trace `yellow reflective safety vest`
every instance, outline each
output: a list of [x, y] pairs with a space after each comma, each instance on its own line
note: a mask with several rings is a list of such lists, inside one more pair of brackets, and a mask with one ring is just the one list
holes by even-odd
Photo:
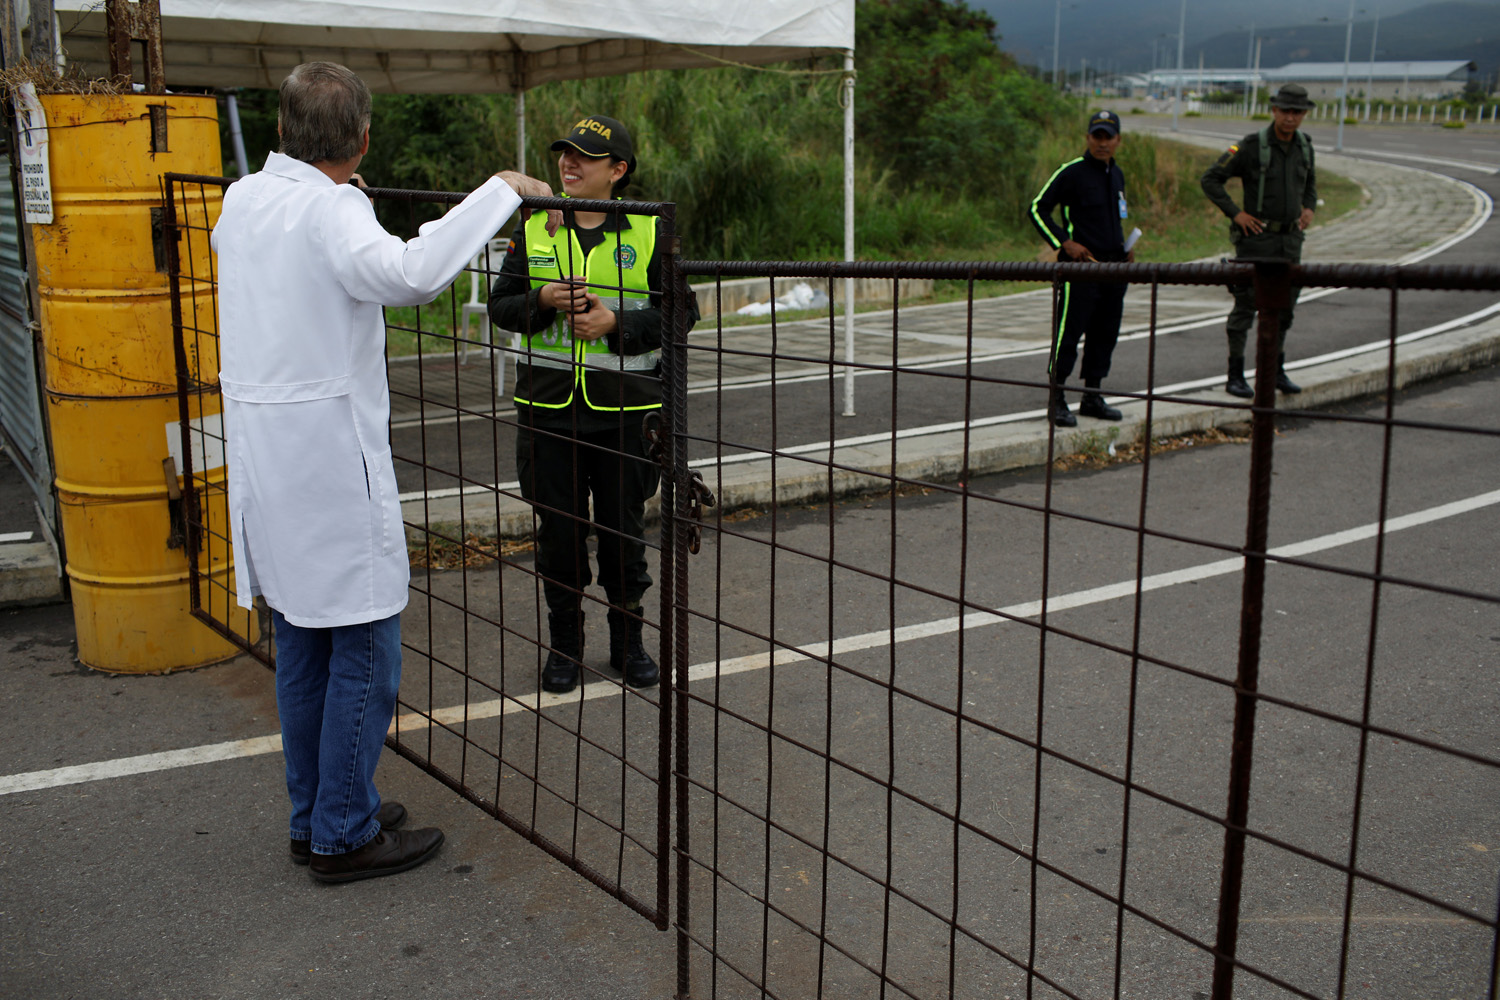
[[[589, 341], [572, 337], [567, 316], [559, 312], [552, 325], [522, 337], [523, 352], [517, 356], [517, 377], [513, 396], [515, 403], [558, 410], [573, 404], [578, 393], [584, 405], [596, 411], [613, 412], [655, 409], [661, 407], [661, 387], [656, 372], [660, 359], [660, 350], [625, 357], [610, 350], [608, 337]], [[656, 218], [628, 214], [629, 227], [604, 232], [604, 240], [585, 257], [571, 227], [563, 226], [553, 236], [546, 232], [546, 212], [534, 212], [525, 227], [528, 272], [533, 289], [564, 278], [580, 278], [589, 284], [589, 291], [599, 296], [603, 305], [621, 312], [650, 306], [647, 272], [655, 248]]]

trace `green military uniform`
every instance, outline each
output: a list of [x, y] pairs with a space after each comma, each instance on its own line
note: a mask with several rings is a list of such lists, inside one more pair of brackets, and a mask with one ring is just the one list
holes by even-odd
[[[1200, 182], [1207, 197], [1232, 221], [1242, 211], [1224, 189], [1229, 177], [1239, 177], [1243, 182], [1244, 212], [1261, 222], [1262, 232], [1252, 233], [1231, 221], [1230, 234], [1238, 258], [1280, 259], [1300, 263], [1304, 235], [1300, 220], [1303, 212], [1317, 209], [1316, 175], [1312, 142], [1299, 128], [1302, 114], [1314, 106], [1303, 87], [1286, 83], [1272, 100], [1274, 124], [1249, 135], [1228, 149], [1203, 175]], [[1230, 287], [1235, 303], [1226, 323], [1229, 346], [1227, 393], [1244, 399], [1254, 395], [1243, 374], [1246, 339], [1257, 314], [1253, 284]], [[1283, 348], [1300, 289], [1294, 286], [1288, 306], [1278, 311], [1278, 352]], [[1290, 393], [1302, 391], [1286, 374], [1284, 355], [1280, 353], [1275, 380], [1278, 391]], [[1276, 136], [1276, 128], [1290, 126], [1292, 136], [1284, 141]]]
[[[1305, 235], [1297, 222], [1304, 208], [1316, 209], [1317, 201], [1315, 164], [1311, 141], [1299, 131], [1288, 142], [1277, 139], [1269, 126], [1231, 146], [1201, 177], [1201, 187], [1209, 198], [1231, 220], [1240, 210], [1224, 187], [1230, 177], [1242, 178], [1246, 212], [1264, 222], [1265, 230], [1258, 234], [1247, 233], [1231, 222], [1230, 235], [1238, 258], [1279, 258], [1299, 263]], [[1226, 324], [1231, 358], [1244, 358], [1247, 334], [1257, 317], [1253, 285], [1234, 287], [1235, 306]], [[1280, 347], [1292, 322], [1298, 289], [1293, 289], [1291, 302], [1280, 313]], [[1263, 156], [1263, 146], [1269, 143], [1269, 157]]]

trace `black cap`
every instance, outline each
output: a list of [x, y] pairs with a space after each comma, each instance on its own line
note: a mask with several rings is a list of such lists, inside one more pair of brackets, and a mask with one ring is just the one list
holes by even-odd
[[558, 152], [570, 146], [586, 156], [593, 157], [612, 156], [627, 163], [629, 170], [633, 172], [635, 165], [632, 140], [628, 131], [620, 122], [610, 117], [594, 115], [586, 117], [577, 122], [566, 136], [552, 143], [550, 149]]
[[1289, 83], [1281, 86], [1270, 102], [1271, 106], [1287, 110], [1310, 110], [1316, 105], [1309, 99], [1307, 90], [1303, 86], [1293, 83]]
[[1118, 115], [1112, 111], [1102, 110], [1095, 112], [1091, 117], [1088, 124], [1087, 132], [1091, 135], [1094, 131], [1101, 130], [1106, 131], [1112, 136], [1118, 136], [1121, 131], [1121, 123]]

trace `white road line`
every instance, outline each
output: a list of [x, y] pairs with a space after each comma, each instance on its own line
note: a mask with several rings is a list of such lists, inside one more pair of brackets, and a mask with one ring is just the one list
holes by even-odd
[[13, 532], [0, 534], [0, 543], [26, 542], [31, 540], [35, 532], [27, 531], [24, 532]]
[[[976, 612], [850, 636], [797, 649], [779, 647], [774, 654], [758, 653], [722, 661], [709, 661], [689, 667], [690, 682], [802, 662], [970, 629], [1039, 616], [1044, 602], [1038, 599], [987, 612]], [[60, 768], [0, 776], [0, 796], [277, 752], [282, 748], [279, 735], [273, 735]], [[600, 681], [585, 685], [578, 694], [558, 695], [539, 692], [524, 699], [504, 698], [434, 710], [434, 720], [450, 725], [617, 696], [624, 690], [619, 683]], [[1464, 514], [1500, 503], [1500, 489], [1386, 520], [1386, 534]], [[1138, 586], [1141, 593], [1239, 572], [1244, 557], [1233, 557], [1144, 577]], [[1271, 556], [1295, 558], [1377, 537], [1381, 527], [1377, 522], [1270, 549]], [[1049, 598], [1045, 607], [1049, 614], [1133, 596], [1138, 588], [1135, 579]], [[428, 727], [427, 718], [411, 714], [400, 717], [392, 728], [405, 735]]]
[[[909, 428], [895, 432], [897, 441], [960, 431], [967, 427], [973, 429], [1044, 418], [1046, 409], [1034, 409], [969, 420]], [[784, 457], [825, 453], [834, 448], [855, 447], [889, 442], [892, 436], [889, 430], [865, 435], [777, 448], [777, 454]], [[1396, 337], [1396, 345], [1403, 345], [1476, 323], [1500, 313], [1500, 302], [1472, 313]], [[400, 502], [492, 494], [497, 491], [517, 493], [521, 484], [516, 481], [499, 484], [409, 492], [398, 495]], [[1389, 341], [1380, 340], [1288, 363], [1288, 370], [1300, 370], [1332, 361], [1388, 349]], [[1155, 395], [1175, 395], [1222, 384], [1223, 374], [1156, 387]], [[719, 458], [706, 458], [690, 461], [689, 468], [704, 468], [737, 464], [766, 459], [763, 452], [744, 452]], [[1106, 396], [1107, 402], [1138, 402], [1136, 397]], [[1121, 341], [1139, 339], [1148, 335], [1144, 333], [1120, 337]], [[1256, 370], [1247, 368], [1246, 378], [1253, 378]], [[1181, 327], [1162, 329], [1159, 333], [1173, 332]], [[1043, 348], [1027, 353], [1046, 353]], [[1314, 296], [1302, 296], [1303, 303]]]

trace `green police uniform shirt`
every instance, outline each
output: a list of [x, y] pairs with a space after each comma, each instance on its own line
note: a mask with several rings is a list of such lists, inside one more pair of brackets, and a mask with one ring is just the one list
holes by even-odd
[[[1290, 141], [1282, 142], [1267, 129], [1249, 135], [1229, 147], [1202, 176], [1200, 184], [1207, 197], [1231, 220], [1240, 210], [1224, 186], [1230, 177], [1239, 177], [1243, 184], [1246, 213], [1264, 221], [1287, 225], [1295, 223], [1304, 208], [1316, 210], [1317, 196], [1314, 156], [1311, 140], [1299, 131]], [[1262, 138], [1270, 135], [1269, 154], [1265, 177], [1263, 203], [1254, 204], [1261, 186]]]

